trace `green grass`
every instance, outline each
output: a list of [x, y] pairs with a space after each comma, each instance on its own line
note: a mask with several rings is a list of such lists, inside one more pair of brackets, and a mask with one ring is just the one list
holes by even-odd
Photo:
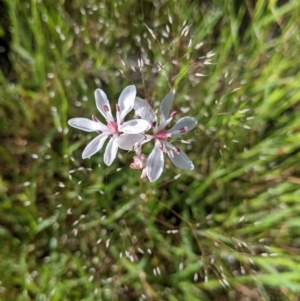
[[[0, 60], [0, 167], [0, 300], [123, 300], [298, 300], [300, 285], [300, 129], [299, 120], [300, 112], [299, 1], [247, 1], [239, 6], [233, 1], [143, 1], [95, 1], [41, 1], [5, 0], [1, 2], [0, 37], [9, 44], [9, 57]], [[189, 144], [182, 144], [195, 165], [195, 171], [187, 172], [177, 169], [169, 161], [160, 179], [153, 183], [140, 180], [140, 172], [129, 168], [134, 153], [119, 152], [119, 158], [108, 168], [103, 162], [103, 152], [87, 160], [81, 160], [82, 150], [95, 133], [84, 133], [68, 127], [67, 120], [73, 117], [87, 117], [97, 113], [93, 94], [97, 86], [105, 91], [112, 103], [116, 102], [119, 94], [129, 83], [137, 86], [139, 96], [155, 102], [156, 107], [169, 90], [176, 89], [174, 105], [178, 118], [188, 115], [197, 118], [197, 128], [185, 137]], [[145, 66], [140, 70], [137, 63], [141, 57]]]

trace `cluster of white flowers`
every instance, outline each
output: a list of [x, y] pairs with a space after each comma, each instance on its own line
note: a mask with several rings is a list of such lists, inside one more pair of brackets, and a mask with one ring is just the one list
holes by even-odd
[[[147, 177], [152, 182], [158, 179], [162, 173], [164, 165], [164, 153], [167, 153], [173, 164], [179, 168], [186, 170], [193, 170], [194, 166], [192, 162], [185, 153], [168, 141], [171, 136], [179, 136], [193, 129], [196, 125], [196, 120], [191, 117], [184, 117], [178, 120], [173, 127], [168, 130], [165, 129], [173, 119], [177, 112], [171, 112], [174, 95], [172, 92], [166, 95], [162, 101], [160, 107], [160, 121], [158, 126], [156, 114], [148, 102], [136, 96], [136, 87], [132, 85], [125, 88], [122, 92], [116, 105], [116, 122], [112, 114], [109, 101], [104, 91], [100, 89], [96, 89], [95, 94], [96, 106], [106, 120], [107, 125], [103, 124], [93, 115], [92, 120], [84, 118], [73, 118], [68, 121], [69, 125], [78, 129], [89, 132], [97, 132], [98, 136], [91, 141], [86, 147], [83, 152], [82, 157], [84, 159], [89, 157], [101, 150], [105, 141], [109, 138], [104, 155], [104, 161], [107, 166], [111, 165], [117, 154], [118, 148], [130, 151], [134, 151], [136, 155], [134, 156], [133, 161], [129, 166], [133, 169], [142, 169], [142, 178]], [[155, 141], [153, 149], [148, 157], [141, 152], [144, 145], [153, 140]], [[133, 109], [137, 118], [129, 121], [124, 121], [124, 117]], [[147, 134], [148, 130], [153, 130], [151, 135]]]

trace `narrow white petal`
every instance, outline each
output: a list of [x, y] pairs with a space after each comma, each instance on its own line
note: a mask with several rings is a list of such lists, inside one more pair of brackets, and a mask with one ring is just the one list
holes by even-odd
[[102, 115], [104, 116], [107, 121], [113, 121], [110, 104], [108, 99], [104, 91], [100, 89], [96, 89], [94, 93], [95, 97], [96, 104], [97, 108]]
[[85, 118], [73, 118], [69, 120], [68, 119], [68, 124], [73, 127], [81, 130], [89, 132], [98, 131], [106, 131], [108, 130], [107, 126], [106, 126], [100, 122], [96, 122], [92, 120]]
[[165, 121], [161, 122], [158, 128], [157, 127], [157, 131], [160, 131], [166, 128], [169, 123], [173, 120], [173, 117], [166, 119]]
[[169, 157], [175, 166], [181, 169], [186, 170], [193, 170], [194, 168], [194, 166], [192, 162], [186, 154], [182, 151], [178, 154], [176, 152], [172, 150], [168, 150], [168, 153]]
[[114, 161], [117, 154], [118, 148], [117, 137], [112, 137], [106, 147], [106, 148], [104, 156], [104, 161], [107, 166], [110, 166], [113, 162]]
[[82, 154], [82, 158], [85, 159], [92, 156], [93, 155], [97, 152], [100, 151], [104, 143], [108, 136], [106, 135], [108, 134], [103, 134], [99, 135], [91, 141], [89, 143], [84, 150]]
[[132, 150], [136, 145], [140, 145], [144, 140], [145, 139], [143, 134], [129, 134], [123, 133], [125, 134], [121, 134], [118, 138], [118, 144], [119, 148], [126, 150]]
[[174, 94], [171, 92], [167, 94], [162, 101], [160, 106], [161, 118], [160, 123], [162, 123], [167, 120], [170, 116], [170, 112], [174, 97]]
[[190, 130], [194, 129], [197, 123], [196, 119], [192, 117], [184, 117], [180, 119], [179, 119], [173, 127], [169, 130], [168, 129], [168, 133], [170, 133], [174, 136], [175, 135], [180, 135], [186, 133], [183, 131], [184, 132], [179, 131], [185, 127], [187, 127], [187, 131], [186, 132], [190, 131]]
[[136, 95], [136, 88], [134, 85], [130, 85], [123, 90], [120, 96], [118, 101], [118, 105], [120, 109], [120, 119], [123, 120], [128, 113], [133, 109]]
[[150, 124], [146, 121], [142, 119], [135, 119], [126, 122], [122, 124], [119, 128], [120, 131], [125, 133], [132, 134], [137, 134], [142, 133], [146, 131], [151, 128]]
[[141, 177], [139, 178], [144, 179], [147, 175], [147, 169], [145, 168], [142, 170]]
[[134, 105], [134, 109], [137, 115], [143, 119], [147, 121], [152, 125], [157, 119], [156, 115], [154, 111], [150, 105], [147, 101], [142, 99], [138, 97], [136, 97]]
[[150, 181], [151, 182], [152, 182], [158, 179], [162, 173], [164, 165], [164, 159], [163, 152], [160, 148], [161, 146], [160, 142], [156, 141], [154, 149], [153, 149], [148, 158], [146, 168], [147, 175]]
[[154, 136], [153, 135], [149, 135], [145, 134], [144, 136], [143, 134], [144, 140], [142, 141], [142, 145], [143, 145], [149, 142], [153, 139], [154, 139]]

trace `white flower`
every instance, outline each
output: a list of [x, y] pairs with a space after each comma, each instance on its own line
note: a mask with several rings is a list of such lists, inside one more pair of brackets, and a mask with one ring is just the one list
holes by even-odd
[[[151, 124], [153, 128], [153, 136], [150, 138], [155, 139], [155, 145], [147, 160], [145, 169], [148, 177], [151, 182], [157, 180], [160, 176], [163, 170], [164, 164], [164, 159], [163, 152], [167, 153], [174, 165], [179, 168], [186, 170], [193, 170], [194, 166], [192, 162], [185, 153], [167, 141], [172, 136], [179, 136], [193, 129], [197, 123], [195, 119], [191, 117], [184, 117], [178, 120], [174, 126], [168, 130], [164, 130], [173, 119], [177, 112], [170, 113], [174, 97], [172, 92], [165, 96], [160, 106], [160, 125], [157, 125], [157, 118], [151, 106], [144, 100], [137, 97], [134, 106], [136, 114]], [[148, 138], [146, 142], [151, 139]]]
[[119, 147], [129, 151], [138, 142], [142, 140], [140, 133], [142, 133], [149, 128], [149, 123], [141, 119], [136, 119], [125, 122], [124, 121], [125, 116], [133, 109], [136, 95], [136, 87], [132, 85], [125, 88], [120, 95], [116, 109], [117, 120], [115, 121], [112, 115], [109, 101], [105, 93], [100, 89], [95, 90], [96, 107], [106, 120], [107, 125], [102, 123], [93, 115], [92, 120], [85, 118], [73, 118], [68, 121], [68, 124], [73, 127], [84, 131], [91, 132], [95, 131], [99, 135], [95, 138], [87, 145], [82, 154], [82, 158], [84, 159], [89, 157], [100, 151], [107, 138], [111, 139], [110, 140], [107, 145], [104, 155], [104, 161], [107, 166], [111, 165], [115, 158]]

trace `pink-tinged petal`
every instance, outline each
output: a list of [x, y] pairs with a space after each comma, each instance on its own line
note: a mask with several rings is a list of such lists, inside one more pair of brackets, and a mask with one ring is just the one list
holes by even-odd
[[147, 159], [147, 157], [143, 154], [141, 154], [137, 156], [134, 156], [133, 161], [134, 162], [130, 164], [130, 168], [135, 169], [144, 169], [146, 165]]
[[150, 105], [147, 101], [142, 99], [138, 97], [136, 97], [134, 105], [134, 109], [136, 114], [137, 115], [143, 119], [147, 121], [152, 125], [157, 119], [156, 115], [154, 111]]
[[194, 169], [194, 165], [187, 155], [184, 152], [177, 149], [177, 151], [173, 150], [168, 150], [167, 152], [169, 157], [175, 166], [181, 169], [186, 170], [192, 170]]
[[134, 85], [130, 85], [123, 90], [119, 98], [118, 103], [119, 108], [120, 112], [119, 113], [120, 119], [118, 123], [122, 122], [127, 114], [133, 109], [136, 95], [136, 88]]
[[118, 138], [118, 144], [119, 148], [126, 150], [132, 150], [136, 144], [139, 145], [144, 141], [144, 135], [142, 134], [129, 134], [123, 133], [125, 134], [121, 134]]
[[101, 150], [102, 147], [108, 136], [106, 135], [108, 134], [103, 134], [99, 135], [91, 141], [89, 143], [84, 150], [82, 154], [82, 158], [85, 159], [89, 157], [90, 157], [96, 153]]
[[113, 117], [112, 116], [110, 104], [108, 99], [104, 91], [100, 89], [96, 89], [94, 93], [95, 97], [96, 104], [97, 108], [107, 121], [114, 121]]
[[119, 125], [119, 130], [122, 132], [130, 134], [137, 134], [142, 133], [146, 131], [151, 127], [149, 123], [146, 121], [142, 119], [135, 119], [123, 123], [120, 127]]
[[106, 126], [100, 122], [93, 121], [89, 119], [85, 118], [73, 118], [69, 120], [68, 119], [68, 124], [73, 127], [87, 132], [100, 131], [102, 132], [105, 131], [107, 132], [108, 130], [107, 126]]
[[160, 123], [162, 123], [166, 121], [170, 116], [170, 112], [174, 97], [174, 94], [171, 92], [167, 94], [162, 101], [160, 107], [161, 116]]
[[153, 149], [148, 158], [146, 167], [147, 175], [150, 181], [151, 182], [152, 182], [158, 179], [162, 173], [164, 165], [164, 160], [163, 151], [162, 151], [160, 142], [156, 141], [154, 149]]
[[196, 119], [192, 117], [184, 117], [180, 119], [179, 119], [173, 127], [169, 130], [168, 131], [172, 136], [176, 135], [180, 135], [185, 133], [195, 128], [195, 127], [197, 123]]
[[107, 166], [109, 166], [112, 164], [116, 157], [118, 149], [117, 137], [112, 137], [106, 147], [105, 153], [104, 156], [104, 161]]

